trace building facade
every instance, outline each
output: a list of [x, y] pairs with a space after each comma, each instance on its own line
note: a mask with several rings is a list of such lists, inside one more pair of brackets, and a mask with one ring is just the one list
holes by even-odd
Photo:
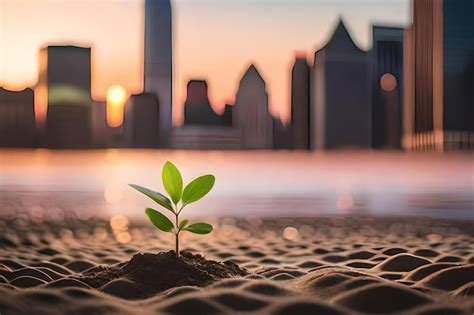
[[311, 135], [311, 149], [359, 148], [371, 148], [371, 135], [372, 131], [371, 114], [370, 75], [368, 62], [369, 58], [368, 54], [357, 47], [349, 34], [343, 22], [340, 20], [331, 38], [325, 46], [316, 52], [311, 81]]
[[108, 135], [108, 130], [109, 128], [107, 124], [107, 117], [106, 119], [107, 111], [107, 107], [106, 102], [93, 101], [91, 108], [91, 121], [92, 143], [93, 148], [102, 148], [106, 147]]
[[170, 147], [176, 149], [210, 150], [234, 150], [241, 149], [242, 145], [241, 144], [240, 131], [234, 128], [223, 126], [205, 126], [192, 125], [188, 126], [184, 126], [180, 128], [173, 128], [171, 135]]
[[405, 148], [413, 150], [435, 150], [440, 151], [449, 150], [470, 149], [474, 148], [474, 92], [473, 88], [474, 58], [474, 28], [473, 24], [474, 8], [474, 3], [470, 0], [449, 1], [443, 0], [414, 0], [413, 5], [413, 25], [407, 33], [405, 56], [407, 60], [406, 69], [408, 80], [406, 87], [405, 96], [407, 114], [405, 115], [403, 144]]
[[35, 147], [35, 129], [34, 106], [34, 95], [32, 89], [27, 89], [17, 92], [10, 91], [0, 88], [0, 147]]
[[136, 95], [132, 95], [126, 104], [125, 109], [125, 113], [123, 129], [124, 147], [155, 148], [159, 146], [160, 142], [159, 134], [160, 130], [160, 104], [158, 99], [154, 93], [143, 93]]
[[86, 148], [91, 146], [91, 108], [92, 104], [91, 93], [91, 49], [73, 46], [49, 46], [40, 50], [40, 71], [38, 85], [34, 93], [39, 97], [35, 102], [35, 109], [41, 142], [41, 145], [54, 148]]
[[295, 62], [292, 71], [291, 96], [291, 129], [292, 147], [295, 149], [309, 149], [309, 139], [310, 131], [309, 133], [310, 121], [310, 68], [306, 58], [295, 58]]
[[173, 61], [172, 54], [173, 50], [172, 27], [172, 8], [170, 0], [145, 0], [145, 51], [144, 62], [144, 92], [156, 94], [160, 107], [160, 128], [159, 133], [160, 137], [160, 141], [163, 146], [167, 145], [168, 134], [172, 127], [172, 91]]
[[272, 119], [268, 109], [268, 97], [264, 80], [254, 65], [251, 65], [245, 73], [240, 82], [232, 115], [233, 126], [238, 129], [240, 133], [241, 143], [243, 149], [271, 149], [273, 146], [273, 136]]
[[[213, 110], [208, 97], [208, 86], [206, 81], [202, 80], [192, 80], [188, 82], [187, 89], [187, 97], [185, 103], [185, 125], [216, 126], [224, 126], [228, 120], [225, 115], [219, 115]], [[226, 126], [230, 126], [230, 124]]]
[[224, 126], [232, 126], [232, 115], [233, 105], [226, 104], [223, 111], [222, 118]]
[[285, 125], [281, 119], [277, 118], [273, 118], [273, 149], [282, 150], [286, 150], [293, 149], [292, 135], [292, 131], [291, 126]]
[[44, 145], [49, 148], [68, 149], [79, 149], [90, 148], [92, 144], [92, 140], [91, 136], [92, 132], [91, 123], [91, 108], [89, 104], [82, 104], [66, 102], [62, 102], [48, 107], [48, 110], [46, 126], [46, 132], [44, 140]]
[[379, 26], [373, 26], [372, 30], [373, 38], [373, 47], [371, 55], [372, 75], [372, 144], [373, 148], [384, 149], [400, 149], [401, 145], [403, 118], [403, 87], [404, 83], [403, 70], [403, 51], [404, 29], [400, 28]]

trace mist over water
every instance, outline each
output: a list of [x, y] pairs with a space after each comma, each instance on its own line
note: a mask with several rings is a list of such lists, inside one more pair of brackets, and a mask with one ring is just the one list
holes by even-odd
[[0, 150], [0, 215], [16, 209], [19, 203], [25, 208], [50, 214], [65, 210], [74, 212], [81, 216], [124, 214], [130, 217], [143, 218], [143, 207], [154, 206], [152, 201], [130, 189], [127, 183], [135, 183], [160, 191], [164, 191], [161, 182], [161, 168], [165, 161], [169, 160], [176, 164], [182, 172], [185, 183], [202, 174], [209, 173], [216, 175], [215, 189], [203, 200], [188, 207], [187, 216], [243, 216], [247, 217], [276, 216], [292, 217], [328, 214], [344, 214], [417, 215], [462, 219], [474, 219], [474, 155], [467, 153], [447, 154], [357, 151], [309, 152], [269, 151], [192, 151], [136, 150], [54, 151], [39, 150]]

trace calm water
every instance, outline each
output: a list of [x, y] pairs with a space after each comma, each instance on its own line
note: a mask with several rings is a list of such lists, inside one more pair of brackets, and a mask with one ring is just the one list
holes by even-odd
[[321, 153], [252, 151], [248, 152], [214, 151], [114, 150], [91, 151], [5, 150], [0, 150], [0, 212], [14, 211], [18, 206], [49, 213], [65, 210], [73, 210], [80, 214], [89, 213], [109, 215], [119, 213], [131, 216], [143, 217], [142, 207], [153, 205], [146, 198], [127, 187], [127, 183], [136, 183], [162, 191], [161, 180], [161, 167], [166, 160], [171, 160], [183, 171], [185, 182], [203, 173], [214, 173], [217, 178], [215, 189], [209, 196], [192, 207], [194, 215], [203, 216], [223, 215], [228, 216], [307, 216], [331, 213], [361, 213], [419, 215], [466, 219], [474, 219], [474, 154], [451, 154], [384, 152], [327, 152]]

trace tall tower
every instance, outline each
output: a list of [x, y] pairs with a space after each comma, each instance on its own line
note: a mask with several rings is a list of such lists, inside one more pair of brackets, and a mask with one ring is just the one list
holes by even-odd
[[406, 42], [405, 58], [409, 61], [406, 70], [410, 79], [405, 88], [406, 97], [404, 131], [403, 143], [405, 148], [415, 150], [435, 150], [442, 151], [447, 150], [474, 149], [474, 126], [473, 113], [474, 95], [473, 91], [474, 63], [474, 35], [472, 17], [474, 13], [474, 2], [470, 0], [447, 1], [443, 0], [414, 0], [413, 5], [413, 24]]
[[403, 53], [404, 31], [402, 28], [379, 26], [373, 26], [373, 45], [371, 62], [372, 70], [372, 144], [373, 148], [380, 148], [401, 149], [401, 140], [403, 109]]
[[292, 143], [294, 149], [308, 149], [309, 145], [310, 103], [310, 88], [309, 84], [310, 78], [310, 69], [306, 57], [296, 57], [292, 72], [291, 104], [291, 123]]
[[41, 135], [40, 144], [55, 148], [88, 148], [91, 144], [91, 108], [92, 104], [91, 93], [91, 48], [72, 46], [47, 46], [40, 51], [40, 73], [37, 87], [38, 91], [35, 108]]
[[273, 147], [272, 126], [272, 119], [268, 111], [268, 96], [264, 80], [254, 65], [251, 65], [241, 79], [237, 94], [232, 116], [234, 126], [241, 132], [242, 149], [269, 149]]
[[160, 111], [159, 132], [160, 141], [162, 145], [166, 145], [169, 134], [172, 124], [172, 13], [170, 0], [145, 0], [145, 42], [144, 75], [144, 92], [156, 94], [159, 102]]
[[368, 54], [360, 49], [353, 41], [341, 19], [331, 38], [325, 46], [316, 52], [313, 70], [312, 82], [311, 119], [312, 129], [310, 137], [311, 148], [320, 149], [331, 149], [352, 147], [361, 148], [369, 148], [371, 144], [371, 100], [369, 78]]

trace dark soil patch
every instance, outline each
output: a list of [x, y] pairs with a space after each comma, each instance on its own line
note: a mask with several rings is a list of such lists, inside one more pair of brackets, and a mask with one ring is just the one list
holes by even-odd
[[196, 255], [186, 252], [181, 253], [181, 258], [176, 258], [174, 251], [169, 251], [156, 254], [146, 253], [139, 253], [134, 255], [129, 261], [112, 266], [102, 266], [88, 270], [78, 277], [79, 280], [95, 288], [123, 298], [134, 299], [146, 298], [157, 294], [170, 288], [182, 286], [197, 286], [202, 287], [221, 279], [248, 275], [247, 271], [230, 261], [222, 262], [207, 260], [201, 255]]

